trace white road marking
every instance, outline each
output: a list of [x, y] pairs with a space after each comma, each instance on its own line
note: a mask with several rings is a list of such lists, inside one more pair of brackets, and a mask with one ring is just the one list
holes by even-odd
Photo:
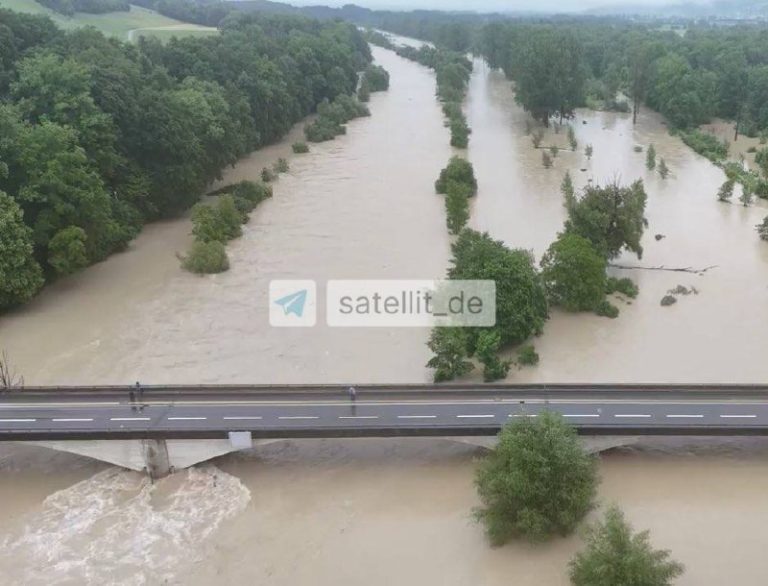
[[600, 414], [564, 414], [563, 416], [567, 418], [571, 417], [572, 418], [589, 418], [600, 417]]
[[337, 418], [342, 419], [377, 419], [380, 417], [376, 416], [340, 416]]
[[736, 414], [737, 415], [723, 414], [725, 415], [720, 415], [721, 418], [756, 418], [757, 416], [753, 414], [742, 415]]
[[615, 414], [614, 417], [617, 418], [649, 418], [652, 416], [649, 414]]
[[481, 415], [458, 415], [455, 417], [460, 418], [492, 418], [496, 417], [492, 414], [483, 414]]
[[319, 419], [319, 417], [317, 416], [281, 416], [277, 419], [284, 420], [312, 420]]
[[225, 416], [224, 415], [223, 420], [260, 420], [263, 418], [260, 416]]
[[38, 420], [34, 419], [0, 419], [0, 422], [14, 423], [19, 422], [35, 422]]
[[666, 417], [669, 418], [702, 418], [705, 416], [702, 414], [667, 414]]
[[95, 421], [91, 418], [55, 418], [51, 420], [54, 422], [90, 422]]
[[399, 419], [434, 419], [438, 416], [434, 415], [400, 415], [396, 417]]
[[152, 419], [148, 417], [117, 417], [115, 418], [110, 418], [110, 421], [149, 421]]
[[509, 417], [537, 417], [537, 414], [520, 413], [516, 413], [514, 414], [510, 414]]
[[178, 421], [205, 420], [208, 418], [206, 417], [185, 417], [179, 416], [177, 417], [168, 417], [166, 418], [170, 421]]

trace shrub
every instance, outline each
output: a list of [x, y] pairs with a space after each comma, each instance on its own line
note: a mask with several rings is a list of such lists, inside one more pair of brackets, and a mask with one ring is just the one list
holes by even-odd
[[646, 166], [648, 170], [653, 170], [656, 166], [656, 152], [655, 147], [652, 143], [647, 149], [646, 158]]
[[606, 280], [606, 294], [621, 293], [630, 298], [636, 298], [639, 293], [639, 290], [636, 284], [629, 278], [622, 278], [608, 277]]
[[658, 168], [658, 172], [662, 179], [666, 179], [670, 173], [670, 171], [666, 163], [664, 158], [661, 158], [659, 162]]
[[272, 170], [267, 167], [264, 167], [261, 172], [261, 179], [264, 183], [268, 183], [273, 181], [278, 177]]
[[192, 210], [193, 235], [199, 242], [210, 242], [215, 241], [224, 242], [240, 236], [242, 232], [243, 213], [238, 208], [233, 197], [229, 195], [223, 195], [217, 205], [213, 206], [200, 203], [194, 206]]
[[332, 140], [337, 136], [345, 132], [344, 127], [330, 119], [321, 117], [310, 124], [305, 126], [304, 131], [306, 139], [311, 142], [323, 142]]
[[276, 162], [273, 166], [274, 173], [285, 173], [289, 171], [289, 164], [286, 159], [281, 157]]
[[542, 151], [542, 163], [544, 167], [548, 169], [551, 168], [553, 163], [551, 155], [546, 151]]
[[572, 151], [576, 150], [578, 146], [578, 141], [577, 141], [573, 127], [569, 125], [567, 131], [569, 144]]
[[566, 424], [560, 415], [545, 411], [536, 418], [521, 417], [501, 430], [497, 447], [478, 467], [475, 482], [482, 505], [475, 512], [476, 518], [484, 524], [486, 532], [492, 544], [501, 545], [515, 537], [521, 537], [533, 542], [542, 541], [554, 535], [567, 535], [573, 532], [580, 521], [593, 507], [598, 482], [596, 460], [584, 451], [574, 428]]
[[474, 196], [477, 192], [477, 183], [472, 165], [468, 160], [455, 156], [451, 158], [447, 167], [442, 170], [438, 179], [435, 184], [435, 189], [438, 194], [446, 194], [448, 186], [450, 181], [466, 185], [470, 191], [470, 196]]
[[471, 197], [471, 189], [466, 183], [458, 183], [454, 181], [449, 181], [445, 200], [447, 225], [451, 234], [458, 234], [466, 224], [469, 218], [469, 197]]
[[761, 224], [757, 226], [757, 230], [760, 237], [763, 241], [768, 241], [768, 217], [767, 215]]
[[234, 185], [232, 189], [232, 195], [237, 198], [237, 197], [246, 199], [257, 205], [266, 199], [271, 198], [273, 193], [271, 187], [263, 183], [259, 183], [245, 180]]
[[292, 146], [293, 153], [298, 154], [304, 154], [309, 152], [309, 146], [304, 142], [295, 142]]
[[666, 550], [654, 550], [649, 542], [649, 531], [633, 534], [632, 529], [618, 508], [612, 506], [606, 513], [603, 521], [595, 524], [589, 528], [586, 537], [587, 546], [585, 550], [577, 554], [570, 564], [570, 578], [573, 586], [612, 586], [633, 584], [637, 586], [671, 586], [673, 579], [681, 575], [684, 569], [682, 565], [670, 559], [670, 553]]
[[680, 133], [680, 136], [684, 143], [698, 153], [704, 156], [714, 162], [719, 162], [727, 158], [729, 149], [729, 144], [727, 140], [722, 141], [713, 135], [697, 129]]
[[450, 328], [442, 327], [433, 329], [428, 344], [429, 349], [436, 355], [427, 362], [427, 367], [434, 369], [433, 381], [437, 383], [452, 380], [468, 373], [474, 368], [472, 363], [467, 360], [467, 340], [464, 328]]
[[607, 317], [613, 319], [619, 316], [619, 309], [608, 301], [607, 299], [603, 299], [598, 305], [595, 310], [595, 312], [598, 316]]
[[735, 183], [735, 179], [727, 179], [720, 187], [717, 194], [718, 200], [723, 202], [730, 201], [731, 197], [732, 197]]
[[492, 329], [485, 329], [480, 332], [477, 342], [476, 354], [479, 360], [484, 366], [483, 377], [485, 382], [490, 382], [505, 378], [508, 374], [511, 362], [507, 360], [499, 360], [498, 353], [500, 349], [501, 339], [499, 332]]
[[588, 160], [592, 160], [591, 159], [593, 155], [593, 147], [591, 144], [587, 144], [585, 148], [585, 154]]
[[220, 273], [229, 269], [229, 262], [225, 247], [220, 241], [211, 241], [207, 242], [199, 241], [195, 241], [192, 246], [188, 255], [182, 259], [182, 266], [184, 269], [197, 274], [205, 274]]
[[527, 366], [533, 366], [538, 365], [540, 359], [539, 355], [532, 344], [526, 344], [519, 349], [517, 356], [517, 361], [520, 365]]

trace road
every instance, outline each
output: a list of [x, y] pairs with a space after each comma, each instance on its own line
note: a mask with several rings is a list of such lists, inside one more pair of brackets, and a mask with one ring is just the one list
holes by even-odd
[[768, 386], [561, 385], [505, 386], [433, 386], [412, 385], [392, 387], [356, 386], [356, 398], [352, 401], [347, 386], [254, 387], [250, 386], [192, 387], [145, 387], [131, 399], [130, 387], [58, 388], [29, 388], [0, 394], [0, 440], [63, 439], [190, 438], [224, 438], [231, 431], [249, 431], [258, 438], [299, 437], [324, 437], [494, 435], [503, 424], [516, 418], [538, 416], [545, 408], [559, 413], [582, 434], [636, 435], [641, 434], [768, 435]]

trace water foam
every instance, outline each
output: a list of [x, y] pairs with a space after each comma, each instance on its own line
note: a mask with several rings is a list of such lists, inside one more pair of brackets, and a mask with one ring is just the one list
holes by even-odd
[[132, 586], [168, 583], [181, 568], [200, 559], [205, 553], [205, 540], [227, 519], [242, 511], [250, 500], [250, 492], [238, 479], [210, 465], [187, 470], [153, 485], [142, 475], [115, 468], [107, 469], [86, 480], [53, 494], [42, 503], [41, 508], [24, 519], [24, 526], [4, 538], [0, 550], [0, 567], [6, 568], [3, 584], [46, 585], [82, 584], [109, 584]]

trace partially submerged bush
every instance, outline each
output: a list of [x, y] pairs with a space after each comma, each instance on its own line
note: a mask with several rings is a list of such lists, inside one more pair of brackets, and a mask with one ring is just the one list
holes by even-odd
[[225, 272], [229, 269], [229, 262], [224, 244], [218, 241], [202, 242], [204, 241], [195, 241], [192, 246], [188, 255], [182, 259], [182, 266], [184, 269], [197, 274], [209, 274]]
[[618, 308], [613, 305], [607, 299], [603, 299], [597, 307], [595, 311], [596, 314], [603, 317], [607, 317], [612, 319], [618, 317], [619, 313]]
[[239, 210], [232, 195], [225, 195], [220, 197], [218, 204], [214, 206], [201, 203], [194, 206], [192, 212], [193, 234], [198, 242], [210, 242], [215, 241], [224, 242], [240, 236], [242, 232], [243, 213]]
[[293, 143], [292, 148], [293, 153], [298, 154], [303, 154], [308, 153], [310, 149], [306, 142], [301, 141]]
[[267, 167], [263, 167], [261, 174], [261, 178], [263, 182], [268, 183], [274, 181], [277, 177], [276, 173]]
[[273, 166], [274, 173], [285, 173], [289, 171], [289, 164], [286, 159], [281, 157], [276, 162]]
[[635, 298], [639, 294], [639, 290], [636, 284], [630, 278], [622, 278], [608, 277], [606, 280], [606, 294], [620, 293], [631, 298]]
[[477, 183], [472, 165], [468, 160], [455, 156], [451, 158], [447, 167], [442, 170], [438, 179], [435, 184], [435, 189], [438, 194], [446, 194], [450, 182], [453, 182], [466, 185], [470, 191], [470, 196], [474, 196], [477, 192]]
[[534, 366], [538, 364], [540, 360], [539, 354], [536, 352], [535, 347], [531, 344], [526, 344], [519, 349], [517, 356], [517, 363], [524, 366]]

